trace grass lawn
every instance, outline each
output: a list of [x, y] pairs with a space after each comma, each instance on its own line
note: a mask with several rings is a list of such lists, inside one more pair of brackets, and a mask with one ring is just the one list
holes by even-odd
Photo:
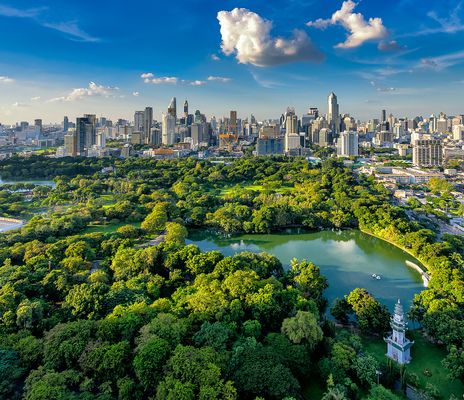
[[140, 228], [141, 223], [140, 222], [130, 223], [124, 222], [120, 222], [122, 223], [108, 224], [90, 225], [82, 232], [83, 234], [96, 233], [96, 232], [101, 233], [112, 233], [122, 226], [129, 225], [131, 225], [135, 227]]
[[225, 187], [221, 189], [221, 191], [220, 196], [224, 198], [225, 197], [235, 192], [237, 188], [253, 191], [263, 192], [264, 191], [269, 190], [276, 193], [282, 194], [293, 190], [295, 188], [288, 186], [282, 186], [275, 189], [271, 188], [267, 188], [263, 185], [247, 184], [243, 185], [238, 185], [230, 187]]
[[[462, 398], [464, 391], [464, 385], [458, 380], [451, 381], [448, 377], [448, 373], [446, 369], [442, 367], [441, 362], [446, 355], [446, 349], [440, 346], [433, 345], [425, 340], [419, 331], [410, 332], [410, 336], [416, 342], [411, 350], [412, 356], [412, 362], [406, 368], [406, 372], [415, 373], [419, 377], [421, 389], [425, 389], [427, 383], [434, 385], [440, 392], [443, 399], [447, 400], [453, 394], [458, 398]], [[373, 354], [380, 361], [385, 360], [386, 345], [383, 340], [375, 338], [363, 338], [364, 347], [366, 351]], [[431, 375], [427, 377], [424, 373], [424, 369], [430, 371]]]

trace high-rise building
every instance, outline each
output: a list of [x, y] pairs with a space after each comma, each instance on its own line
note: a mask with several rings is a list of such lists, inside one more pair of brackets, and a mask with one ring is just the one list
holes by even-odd
[[176, 138], [176, 120], [174, 116], [172, 114], [168, 113], [169, 114], [163, 114], [162, 117], [162, 144], [166, 146], [170, 146], [175, 144]]
[[443, 146], [441, 140], [431, 139], [420, 139], [414, 141], [413, 150], [413, 163], [415, 166], [424, 167], [441, 166], [443, 163]]
[[135, 131], [139, 132], [143, 132], [144, 125], [145, 113], [144, 111], [135, 111], [134, 116], [134, 127]]
[[78, 118], [76, 120], [76, 143], [77, 153], [82, 156], [86, 155], [86, 152], [92, 148], [92, 146], [96, 144], [96, 116], [91, 114], [85, 114], [84, 117]]
[[43, 132], [43, 128], [42, 119], [35, 119], [34, 123], [34, 127], [35, 126], [37, 131], [39, 132], [37, 133], [41, 133]]
[[171, 100], [171, 101], [168, 108], [168, 114], [169, 114], [175, 118], [177, 121], [177, 112], [176, 97], [173, 97]]
[[237, 115], [237, 111], [230, 111], [229, 128], [229, 133], [231, 133], [237, 135], [238, 133], [238, 126]]
[[151, 107], [146, 107], [144, 113], [143, 130], [142, 128], [143, 136], [143, 144], [148, 144], [151, 136], [151, 129], [153, 126], [153, 108]]
[[338, 101], [337, 96], [332, 92], [328, 97], [328, 117], [329, 127], [333, 132], [336, 136], [340, 133], [340, 115]]
[[184, 114], [185, 124], [189, 123], [188, 122], [188, 114], [189, 116], [188, 111], [189, 107], [188, 102], [189, 101], [185, 100], [184, 105]]
[[68, 132], [69, 128], [69, 120], [67, 116], [64, 116], [63, 123], [63, 130], [64, 132]]
[[75, 130], [71, 130], [65, 135], [64, 136], [64, 145], [65, 151], [67, 156], [76, 157], [78, 153], [77, 150], [77, 135]]
[[456, 125], [454, 126], [453, 127], [453, 139], [456, 140], [460, 141], [464, 140], [464, 125]]
[[381, 121], [382, 123], [387, 122], [386, 110], [382, 110], [381, 115]]
[[337, 141], [337, 155], [342, 157], [359, 156], [359, 148], [358, 144], [359, 138], [357, 132], [349, 131], [345, 131], [340, 134], [340, 136]]

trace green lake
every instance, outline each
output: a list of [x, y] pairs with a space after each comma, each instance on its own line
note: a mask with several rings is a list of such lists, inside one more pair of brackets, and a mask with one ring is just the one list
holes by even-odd
[[[329, 286], [325, 294], [330, 306], [335, 298], [343, 296], [358, 287], [366, 289], [392, 310], [395, 302], [399, 297], [408, 309], [412, 302], [414, 295], [424, 289], [421, 274], [406, 265], [406, 260], [419, 265], [418, 261], [408, 254], [390, 244], [356, 230], [349, 231], [326, 231], [307, 233], [296, 233], [291, 231], [279, 234], [259, 234], [235, 236], [226, 238], [210, 233], [201, 232], [193, 233], [187, 242], [195, 244], [203, 251], [219, 250], [225, 255], [229, 256], [239, 252], [247, 251], [258, 252], [267, 252], [279, 258], [285, 267], [288, 267], [292, 258], [305, 259], [314, 263], [319, 267], [328, 280]], [[380, 279], [373, 278], [372, 274], [379, 275]]]

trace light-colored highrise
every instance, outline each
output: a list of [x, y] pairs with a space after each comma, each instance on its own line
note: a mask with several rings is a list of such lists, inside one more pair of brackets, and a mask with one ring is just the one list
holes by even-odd
[[177, 121], [177, 108], [176, 97], [173, 97], [171, 100], [171, 101], [168, 108], [168, 114], [169, 114], [175, 118]]
[[441, 140], [431, 139], [422, 139], [420, 140], [415, 140], [413, 143], [413, 165], [421, 167], [426, 167], [441, 166], [443, 163], [443, 146]]
[[169, 114], [163, 114], [162, 117], [162, 144], [166, 146], [170, 146], [175, 144], [176, 138], [176, 119], [173, 115], [168, 113]]
[[358, 144], [359, 140], [358, 133], [351, 131], [346, 131], [341, 133], [337, 141], [337, 155], [342, 157], [359, 156], [359, 148]]

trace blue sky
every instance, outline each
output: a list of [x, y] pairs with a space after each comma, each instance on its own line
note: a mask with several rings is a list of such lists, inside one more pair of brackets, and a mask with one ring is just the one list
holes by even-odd
[[176, 96], [179, 102], [187, 98], [192, 109], [220, 117], [235, 108], [243, 118], [251, 113], [260, 118], [276, 118], [290, 105], [300, 114], [315, 105], [326, 111], [326, 97], [331, 90], [337, 93], [342, 111], [362, 120], [378, 116], [382, 107], [398, 116], [427, 115], [444, 111], [450, 114], [464, 113], [464, 0], [402, 0], [383, 2], [376, 0], [349, 1], [331, 0], [179, 0], [172, 2], [158, 0], [106, 1], [0, 0], [0, 122], [9, 123], [41, 117], [47, 122], [60, 121], [65, 114], [71, 118], [90, 112], [114, 118], [132, 118], [134, 110], [153, 105], [156, 118], [166, 109], [171, 96]]

